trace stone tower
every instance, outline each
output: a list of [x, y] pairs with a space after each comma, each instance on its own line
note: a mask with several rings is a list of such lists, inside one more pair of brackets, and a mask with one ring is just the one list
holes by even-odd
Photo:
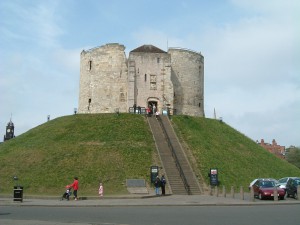
[[128, 78], [127, 74], [127, 62], [125, 52], [124, 53], [125, 48], [123, 45], [115, 44], [107, 44], [102, 46], [81, 52], [80, 77], [80, 89], [78, 113], [112, 113], [117, 110], [121, 112], [127, 112], [128, 108], [127, 99], [128, 88], [127, 82]]
[[166, 52], [152, 45], [144, 45], [140, 47], [133, 50], [129, 53], [129, 58], [128, 63], [129, 71], [128, 78], [129, 76], [128, 91], [128, 102], [130, 106], [134, 105], [144, 107], [153, 107], [155, 104], [155, 108], [161, 112], [163, 110], [167, 110], [167, 108], [173, 108], [173, 85], [171, 81], [171, 69], [170, 65], [171, 61], [170, 55]]
[[180, 114], [204, 117], [204, 57], [200, 53], [185, 49], [179, 48], [169, 48], [168, 53], [170, 54], [171, 58], [172, 75], [171, 76], [172, 82], [174, 86], [174, 109], [176, 109], [176, 113]]
[[125, 47], [122, 45], [114, 43], [105, 45], [81, 52], [80, 77], [80, 89], [78, 113], [100, 113], [129, 112], [129, 107], [154, 107], [161, 112], [166, 112], [168, 109], [171, 113], [197, 116], [204, 116], [204, 59], [201, 54], [190, 50], [178, 48], [171, 48], [166, 52], [152, 45], [143, 45], [131, 51], [127, 59], [124, 51]]

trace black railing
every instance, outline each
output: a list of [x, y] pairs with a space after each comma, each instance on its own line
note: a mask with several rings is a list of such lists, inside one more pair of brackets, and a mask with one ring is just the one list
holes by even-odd
[[129, 113], [136, 114], [146, 114], [146, 108], [144, 107], [129, 107]]
[[191, 192], [190, 187], [185, 176], [175, 151], [173, 147], [169, 137], [166, 131], [166, 129], [160, 117], [161, 116], [157, 116], [157, 118], [162, 129], [165, 135], [166, 139], [168, 143], [169, 148], [171, 149], [172, 155], [175, 161], [176, 166], [179, 172], [181, 178], [183, 182], [185, 188], [189, 196], [190, 194], [191, 196]]

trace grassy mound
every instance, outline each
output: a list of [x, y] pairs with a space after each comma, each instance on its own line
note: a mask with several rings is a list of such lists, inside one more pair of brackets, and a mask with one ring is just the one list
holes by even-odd
[[83, 114], [61, 117], [43, 124], [23, 134], [0, 145], [0, 159], [1, 163], [0, 174], [0, 191], [6, 193], [12, 192], [13, 183], [13, 175], [19, 176], [19, 183], [24, 186], [24, 193], [29, 194], [44, 194], [53, 195], [62, 193], [66, 185], [72, 183], [74, 175], [79, 178], [80, 186], [80, 195], [97, 195], [98, 188], [100, 179], [104, 183], [106, 194], [118, 194], [127, 193], [126, 188], [124, 185], [127, 178], [142, 178], [148, 181], [149, 172], [156, 153], [152, 135], [147, 122], [144, 117], [139, 115], [123, 114], [117, 116], [114, 114]]
[[300, 170], [293, 165], [282, 159], [277, 158], [275, 155], [271, 154], [255, 142], [226, 124], [217, 120], [185, 116], [177, 116], [172, 119], [176, 131], [181, 138], [188, 146], [196, 163], [196, 174], [200, 174], [205, 178], [207, 183], [209, 183], [208, 174], [210, 168], [218, 168], [220, 184], [225, 185], [227, 190], [232, 186], [239, 188], [240, 186], [247, 187], [252, 180], [259, 177], [271, 177], [277, 179], [287, 176], [300, 176]]
[[[14, 183], [13, 176], [19, 176], [19, 182], [24, 188], [24, 194], [49, 195], [62, 195], [65, 186], [72, 183], [74, 175], [78, 177], [80, 186], [79, 196], [97, 195], [100, 179], [104, 184], [105, 194], [127, 194], [125, 183], [126, 179], [144, 179], [149, 182], [150, 165], [160, 165], [153, 137], [145, 117], [141, 115], [125, 114], [79, 114], [57, 118], [45, 123], [23, 134], [0, 145], [0, 194], [7, 194], [12, 193]], [[248, 186], [251, 180], [258, 177], [269, 177], [278, 178], [286, 176], [300, 176], [300, 170], [284, 160], [279, 159], [239, 132], [222, 122], [215, 120], [196, 117], [182, 116], [173, 116], [172, 122], [179, 137], [186, 145], [191, 153], [196, 174], [205, 178], [208, 184], [207, 174], [210, 168], [218, 168], [220, 184], [229, 187]]]

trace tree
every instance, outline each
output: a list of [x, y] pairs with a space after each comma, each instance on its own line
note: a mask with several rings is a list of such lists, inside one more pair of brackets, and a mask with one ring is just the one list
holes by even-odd
[[286, 150], [286, 158], [288, 162], [294, 165], [299, 168], [300, 168], [300, 148], [298, 147], [291, 147]]

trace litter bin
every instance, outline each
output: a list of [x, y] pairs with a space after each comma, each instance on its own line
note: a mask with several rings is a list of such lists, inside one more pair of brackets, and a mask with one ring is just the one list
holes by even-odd
[[13, 199], [14, 201], [18, 201], [23, 202], [23, 187], [21, 186], [14, 186], [13, 195]]

